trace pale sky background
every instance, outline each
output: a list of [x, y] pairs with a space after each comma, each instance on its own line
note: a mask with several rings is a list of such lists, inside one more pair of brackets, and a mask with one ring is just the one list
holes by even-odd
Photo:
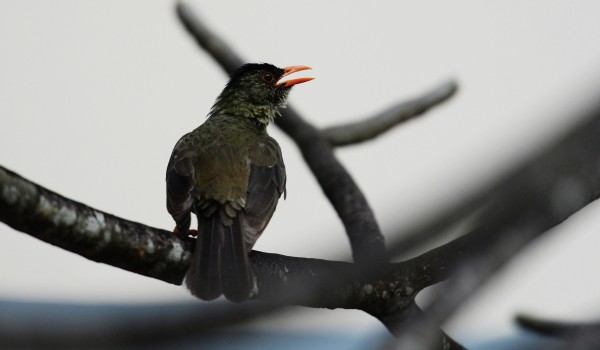
[[[372, 142], [337, 150], [337, 154], [364, 190], [387, 236], [473, 190], [493, 179], [575, 121], [575, 112], [598, 94], [600, 83], [600, 3], [596, 1], [422, 1], [418, 2], [336, 1], [242, 1], [189, 1], [189, 5], [249, 61], [265, 61], [281, 66], [301, 64], [313, 66], [314, 81], [294, 88], [289, 101], [317, 126], [328, 126], [369, 115], [406, 98], [415, 97], [449, 78], [457, 79], [461, 89], [452, 101]], [[164, 205], [164, 169], [173, 146], [180, 136], [200, 125], [227, 77], [193, 42], [176, 19], [173, 1], [82, 1], [0, 0], [0, 164], [30, 179], [75, 200], [131, 220], [166, 229], [174, 227]], [[594, 280], [599, 263], [600, 205], [596, 202], [522, 254], [445, 328], [460, 341], [514, 334], [511, 318], [517, 312], [530, 312], [540, 316], [579, 320], [600, 316], [600, 279]], [[90, 261], [24, 235], [0, 223], [0, 297], [34, 300], [129, 302], [192, 300], [185, 289]], [[288, 199], [281, 202], [271, 223], [255, 249], [297, 256], [331, 259], [349, 255], [349, 246], [341, 225], [302, 160], [295, 145], [274, 127], [270, 133], [281, 143], [288, 172]], [[381, 327], [374, 319], [355, 311], [299, 310], [300, 315], [282, 321], [261, 323], [265, 329], [352, 329], [366, 332]]]

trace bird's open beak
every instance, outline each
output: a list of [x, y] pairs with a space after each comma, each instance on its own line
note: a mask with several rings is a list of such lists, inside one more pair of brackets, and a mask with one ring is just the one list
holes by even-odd
[[312, 67], [304, 66], [291, 66], [283, 68], [284, 72], [279, 81], [277, 82], [276, 86], [279, 87], [283, 85], [285, 87], [290, 87], [294, 85], [310, 81], [314, 79], [315, 78], [310, 77], [291, 79], [292, 80], [281, 81], [283, 78], [293, 73], [300, 71], [306, 70], [310, 70], [311, 68]]

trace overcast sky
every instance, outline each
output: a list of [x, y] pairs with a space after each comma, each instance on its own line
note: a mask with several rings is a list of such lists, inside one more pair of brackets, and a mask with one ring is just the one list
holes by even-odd
[[[424, 216], [496, 178], [574, 122], [576, 111], [598, 95], [600, 59], [600, 3], [593, 1], [474, 1], [432, 2], [302, 1], [189, 1], [190, 6], [249, 61], [269, 62], [281, 66], [301, 64], [312, 66], [314, 81], [294, 88], [289, 101], [311, 122], [321, 127], [362, 118], [407, 98], [414, 97], [449, 79], [457, 80], [461, 89], [452, 101], [374, 141], [336, 151], [365, 192], [388, 238]], [[170, 230], [174, 225], [164, 206], [164, 169], [175, 141], [201, 123], [227, 79], [220, 69], [190, 39], [175, 17], [173, 1], [42, 1], [0, 0], [0, 164], [63, 195], [125, 218]], [[599, 266], [597, 230], [600, 226], [600, 206], [596, 202], [521, 256], [463, 313], [447, 328], [464, 339], [480, 334], [504, 334], [512, 331], [509, 320], [516, 311], [528, 311], [542, 316], [577, 319], [600, 316], [600, 281], [590, 281], [586, 270]], [[191, 300], [186, 290], [81, 258], [0, 225], [0, 297], [70, 301], [120, 301]], [[351, 256], [342, 226], [301, 159], [295, 145], [274, 127], [270, 133], [281, 143], [288, 172], [288, 194], [255, 249], [283, 254], [331, 259]], [[377, 322], [357, 312], [307, 310], [312, 326], [289, 320], [278, 326], [297, 328], [333, 325], [378, 327]]]

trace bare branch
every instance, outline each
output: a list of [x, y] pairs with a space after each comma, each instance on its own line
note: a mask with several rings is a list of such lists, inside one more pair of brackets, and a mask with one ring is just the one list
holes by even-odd
[[201, 47], [209, 53], [223, 68], [226, 72], [230, 73], [245, 63], [226, 43], [208, 29], [190, 8], [186, 4], [179, 2], [176, 7], [176, 11], [179, 18], [186, 29]]
[[398, 104], [377, 114], [352, 123], [322, 129], [322, 133], [332, 146], [342, 146], [354, 144], [372, 139], [389, 130], [395, 126], [423, 114], [431, 108], [436, 106], [448, 100], [456, 93], [458, 86], [455, 82], [449, 81], [418, 97]]
[[72, 251], [91, 260], [105, 263], [147, 276], [175, 284], [180, 284], [189, 263], [192, 245], [175, 237], [172, 233], [116, 217], [71, 200], [31, 182], [0, 166], [0, 220], [17, 230], [28, 233], [37, 238], [67, 250]]
[[589, 331], [595, 333], [596, 335], [600, 335], [600, 323], [568, 322], [543, 319], [527, 315], [518, 315], [516, 318], [517, 323], [522, 327], [530, 331], [537, 333], [541, 335], [559, 337], [565, 337], [573, 335], [580, 332], [587, 332]]
[[[267, 305], [256, 304], [240, 309], [224, 309], [220, 311], [220, 323], [213, 323], [205, 329], [202, 321], [212, 316], [182, 314], [179, 318], [186, 327], [169, 327], [154, 331], [152, 339], [166, 340], [186, 334], [198, 334], [219, 325], [234, 324], [252, 317], [259, 317], [276, 309], [278, 305], [290, 304], [331, 309], [340, 308], [363, 310], [382, 320], [389, 327], [391, 320], [408, 319], [412, 314], [415, 296], [432, 282], [442, 279], [446, 276], [430, 265], [433, 260], [426, 254], [407, 262], [395, 264], [379, 273], [373, 273], [372, 265], [362, 266], [349, 263], [292, 257], [252, 251], [251, 262], [258, 284], [258, 293], [254, 298], [276, 303]], [[171, 283], [181, 284], [195, 245], [188, 240], [182, 240], [169, 232], [122, 219], [68, 199], [29, 181], [10, 171], [0, 167], [0, 220], [20, 231], [88, 258]], [[71, 347], [99, 337], [108, 344], [136, 342], [143, 326], [134, 321], [131, 326], [123, 326], [117, 330], [91, 327], [88, 331], [64, 336], [66, 330], [56, 323], [42, 339], [45, 343], [54, 342]], [[28, 343], [32, 337], [16, 337], [0, 332], [0, 343], [8, 341], [12, 344]], [[439, 341], [446, 343], [452, 340], [443, 334]], [[152, 329], [163, 322], [149, 322], [148, 326]]]
[[[373, 213], [364, 195], [347, 171], [334, 155], [330, 145], [316, 128], [304, 120], [300, 116], [292, 107], [288, 106], [277, 120], [277, 125], [296, 142], [312, 172], [316, 177], [324, 192], [338, 214], [344, 225], [351, 244], [354, 260], [359, 263], [369, 263], [375, 261], [383, 263], [387, 262], [384, 239]], [[177, 7], [177, 12], [186, 29], [195, 39], [221, 66], [226, 72], [231, 73], [243, 60], [221, 39], [204, 27], [201, 22], [186, 5], [179, 3]]]
[[293, 109], [288, 107], [277, 121], [277, 125], [283, 129], [297, 144], [307, 164], [316, 178], [326, 196], [332, 204], [344, 225], [347, 234], [349, 238], [355, 263], [368, 264], [375, 262], [387, 263], [387, 256], [384, 239], [371, 208], [362, 192], [351, 176], [335, 156], [329, 144], [313, 126], [301, 119]]
[[[181, 283], [195, 245], [190, 240], [183, 240], [169, 232], [122, 219], [61, 196], [21, 177], [13, 172], [0, 167], [0, 220], [20, 231], [98, 262], [106, 263], [134, 272], [175, 284]], [[247, 312], [257, 317], [274, 310], [276, 305], [290, 304], [331, 309], [340, 308], [363, 310], [380, 319], [388, 327], [402, 320], [408, 320], [415, 311], [414, 298], [424, 288], [448, 277], [448, 265], [439, 261], [448, 257], [439, 253], [438, 249], [404, 262], [392, 264], [386, 269], [373, 270], [376, 265], [363, 266], [350, 263], [291, 257], [254, 251], [251, 255], [252, 268], [257, 278], [259, 289], [255, 299], [275, 302], [268, 307], [260, 306], [222, 311], [223, 322], [236, 323], [248, 318]], [[117, 341], [135, 340], [138, 327], [130, 331], [123, 327], [116, 336]], [[68, 342], [78, 342], [96, 335], [87, 333], [64, 338]], [[157, 332], [155, 337], [169, 338], [172, 334], [167, 327], [163, 332]], [[180, 316], [191, 324], [201, 324], [196, 317]], [[445, 343], [452, 341], [444, 334], [440, 339]]]
[[[17, 230], [92, 260], [175, 284], [181, 284], [195, 246], [192, 238], [182, 239], [170, 232], [123, 219], [61, 196], [0, 166], [0, 220]], [[368, 271], [368, 267], [342, 262], [293, 257], [255, 251], [251, 255], [251, 263], [258, 280], [259, 292], [256, 299], [315, 307], [360, 309], [375, 314], [387, 313], [384, 304], [402, 297], [409, 301], [422, 289], [448, 277], [430, 264], [438, 259], [435, 250], [414, 259], [394, 264], [377, 274]], [[313, 292], [319, 294], [315, 299]]]
[[[457, 260], [442, 260], [457, 265], [449, 266], [457, 271], [444, 291], [444, 298], [437, 299], [426, 311], [427, 319], [437, 324], [441, 324], [473, 293], [496, 271], [527, 244], [564, 220], [600, 196], [600, 169], [598, 162], [600, 155], [600, 107], [598, 105], [582, 118], [583, 122], [559, 141], [513, 174], [499, 182], [495, 187], [482, 191], [491, 197], [491, 202], [480, 216], [476, 230], [466, 236], [437, 249], [443, 255], [458, 251], [452, 246], [463, 240], [472, 244], [461, 244], [462, 259]], [[399, 337], [399, 341], [412, 338], [419, 327], [426, 327], [423, 322], [415, 321], [404, 329]], [[472, 200], [479, 201], [483, 195], [479, 194]], [[416, 349], [427, 349], [424, 344]], [[464, 205], [469, 206], [468, 200]]]
[[[251, 262], [259, 287], [256, 299], [275, 302], [269, 305], [255, 304], [240, 309], [228, 308], [220, 311], [220, 321], [205, 329], [203, 320], [211, 318], [211, 313], [198, 315], [180, 314], [180, 323], [189, 327], [169, 327], [153, 332], [153, 339], [165, 340], [186, 334], [198, 334], [216, 326], [235, 323], [271, 312], [281, 305], [291, 304], [331, 309], [340, 308], [363, 310], [381, 319], [388, 326], [401, 318], [407, 319], [413, 314], [415, 296], [425, 287], [447, 276], [435, 267], [435, 251], [405, 262], [392, 264], [389, 269], [374, 274], [371, 266], [361, 266], [350, 263], [291, 257], [252, 251]], [[183, 240], [169, 232], [122, 219], [61, 196], [0, 167], [0, 220], [20, 231], [88, 258], [171, 283], [180, 284], [195, 246], [190, 240]], [[60, 324], [55, 324], [42, 339], [72, 346], [83, 344], [99, 336], [109, 344], [139, 341], [140, 329], [146, 329], [143, 324], [132, 322], [132, 326], [118, 327], [118, 330], [92, 327], [83, 332], [64, 336], [67, 327], [60, 328]], [[0, 331], [0, 340], [16, 344], [28, 341], [31, 337], [16, 337]], [[147, 323], [151, 330], [162, 322]], [[442, 340], [447, 343], [449, 338], [443, 336]]]

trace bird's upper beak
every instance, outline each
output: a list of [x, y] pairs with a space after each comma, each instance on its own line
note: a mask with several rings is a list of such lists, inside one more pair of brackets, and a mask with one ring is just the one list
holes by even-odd
[[310, 70], [312, 67], [304, 66], [290, 66], [288, 67], [284, 67], [284, 72], [280, 79], [275, 86], [279, 87], [282, 86], [286, 87], [290, 87], [294, 85], [310, 81], [315, 78], [309, 77], [292, 79], [284, 81], [281, 81], [281, 79], [295, 72], [306, 70]]

